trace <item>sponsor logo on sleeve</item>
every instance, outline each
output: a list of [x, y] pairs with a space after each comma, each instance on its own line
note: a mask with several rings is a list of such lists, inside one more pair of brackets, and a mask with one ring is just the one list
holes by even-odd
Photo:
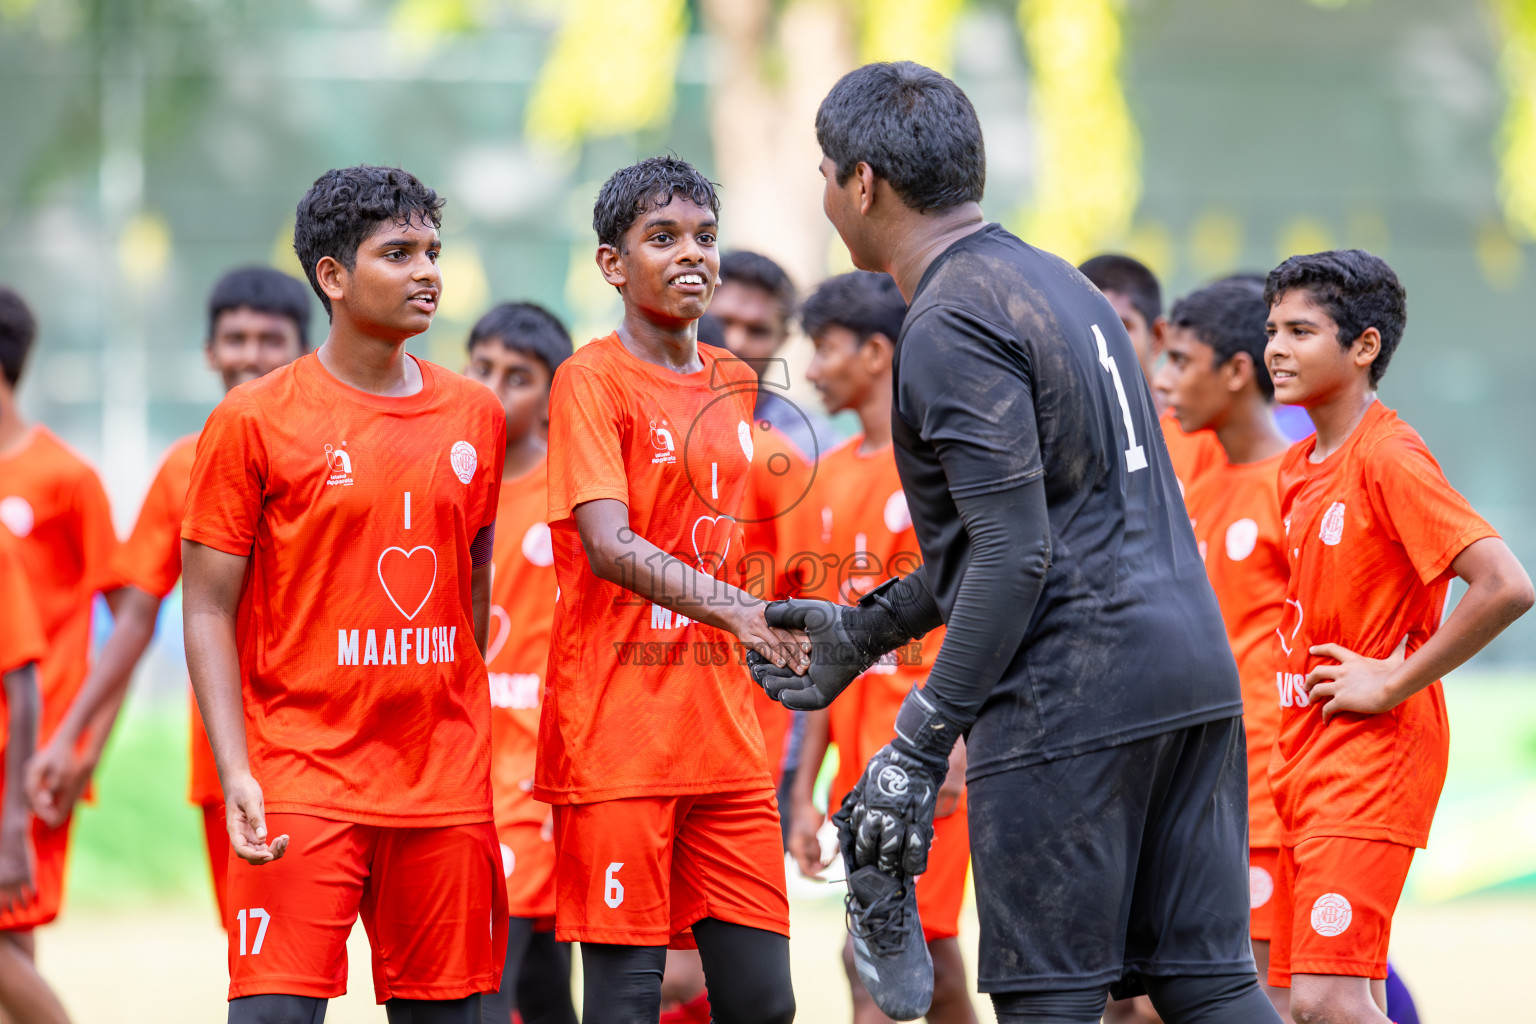
[[1352, 920], [1352, 906], [1345, 897], [1336, 893], [1325, 893], [1316, 900], [1311, 910], [1310, 921], [1315, 932], [1324, 937], [1338, 936], [1348, 929]]

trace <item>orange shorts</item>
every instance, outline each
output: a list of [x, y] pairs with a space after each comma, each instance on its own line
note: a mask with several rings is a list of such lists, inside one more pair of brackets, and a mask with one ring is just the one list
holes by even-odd
[[556, 849], [552, 831], [539, 824], [525, 822], [497, 826], [503, 872], [505, 876], [509, 916], [514, 918], [553, 919], [555, 908], [554, 873], [556, 862]]
[[205, 840], [220, 923], [224, 926], [228, 918], [228, 907], [225, 894], [231, 850], [226, 823], [226, 807], [221, 798], [220, 802], [204, 803], [201, 808], [204, 822]]
[[1391, 923], [1415, 848], [1386, 841], [1321, 836], [1280, 850], [1270, 955], [1269, 984], [1289, 988], [1292, 973], [1385, 979]]
[[916, 898], [925, 941], [956, 937], [959, 933], [959, 917], [964, 895], [970, 860], [967, 807], [963, 798], [953, 814], [934, 820], [934, 839], [929, 853], [928, 870], [916, 881]]
[[556, 938], [560, 941], [583, 941], [627, 945], [692, 947], [691, 935], [684, 934], [694, 922], [707, 917], [788, 935], [788, 913], [780, 823], [775, 795], [767, 790], [639, 798], [554, 807], [559, 860], [556, 869]]
[[[62, 903], [72, 816], [60, 828], [47, 828], [40, 819], [33, 817], [30, 836], [33, 856], [35, 896], [27, 905], [0, 914], [0, 931], [25, 931], [51, 922], [57, 917]], [[3, 786], [3, 772], [0, 772], [0, 786]]]
[[1280, 849], [1273, 847], [1250, 847], [1250, 934], [1253, 941], [1270, 941], [1273, 934], [1276, 880], [1279, 867]]
[[290, 835], [290, 846], [282, 859], [256, 867], [230, 853], [226, 887], [229, 946], [230, 998], [267, 993], [333, 998], [346, 992], [346, 941], [360, 912], [370, 939], [375, 993], [380, 1004], [390, 998], [449, 1000], [498, 989], [505, 956], [508, 922], [495, 829], [491, 822], [431, 828], [379, 827], [279, 811], [266, 816], [270, 836]]

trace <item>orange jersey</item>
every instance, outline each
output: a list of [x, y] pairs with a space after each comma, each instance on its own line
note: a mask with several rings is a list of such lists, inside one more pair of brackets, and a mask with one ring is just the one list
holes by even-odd
[[[6, 610], [0, 617], [0, 675], [42, 660], [47, 650], [45, 637], [36, 609], [17, 541], [5, 529], [0, 529], [0, 606]], [[3, 689], [0, 689], [0, 703], [4, 700]], [[6, 734], [0, 727], [0, 739]]]
[[1268, 778], [1270, 754], [1280, 719], [1271, 677], [1274, 630], [1282, 615], [1288, 574], [1279, 505], [1278, 475], [1283, 453], [1255, 463], [1236, 465], [1224, 463], [1205, 471], [1184, 495], [1195, 537], [1218, 601], [1240, 676], [1247, 742], [1250, 846], [1279, 847], [1282, 832]]
[[[47, 649], [44, 633], [34, 603], [17, 542], [6, 529], [0, 529], [0, 607], [5, 610], [0, 616], [0, 677], [25, 666], [42, 660]], [[8, 717], [8, 703], [4, 689], [0, 686], [0, 714]], [[8, 739], [8, 729], [0, 725], [0, 756], [4, 752]]]
[[766, 600], [787, 596], [789, 592], [785, 563], [794, 552], [785, 547], [785, 520], [808, 496], [815, 470], [789, 438], [766, 420], [758, 420], [753, 433], [754, 452], [741, 519], [747, 560], [741, 568], [747, 591]]
[[445, 826], [490, 820], [490, 717], [486, 673], [473, 634], [470, 544], [480, 530], [494, 522], [504, 449], [504, 414], [485, 387], [418, 359], [423, 388], [413, 397], [387, 398], [358, 391], [335, 379], [312, 354], [231, 391], [210, 417], [199, 439], [182, 537], [251, 560], [238, 609], [237, 631], [251, 769], [263, 788], [267, 809], [382, 826]]
[[547, 463], [543, 461], [517, 479], [503, 482], [497, 512], [490, 632], [487, 655], [491, 703], [492, 743], [491, 780], [497, 826], [545, 822], [550, 809], [531, 796], [540, 710], [557, 589], [550, 529], [545, 521], [547, 506]]
[[46, 428], [34, 426], [19, 449], [0, 458], [0, 522], [19, 540], [18, 549], [48, 646], [40, 667], [39, 684], [43, 702], [40, 742], [47, 741], [85, 680], [90, 646], [91, 606], [94, 593], [115, 589], [120, 583], [114, 571], [114, 553], [118, 543], [112, 524], [107, 499], [96, 472]]
[[[162, 599], [173, 590], [181, 574], [181, 531], [199, 436], [193, 433], [177, 441], [170, 447], [155, 475], [128, 540], [119, 547], [115, 566], [122, 581]], [[191, 713], [189, 800], [196, 804], [224, 803], [217, 768], [197, 705], [193, 699]]]
[[[815, 470], [789, 438], [765, 419], [755, 422], [754, 456], [748, 478], [747, 492], [742, 515], [745, 560], [740, 568], [746, 592], [767, 599], [787, 597], [790, 591], [785, 564], [795, 553], [788, 543], [785, 526], [787, 517], [807, 498]], [[793, 714], [759, 688], [753, 688], [754, 705], [775, 786], [781, 774]]]
[[756, 447], [752, 427], [757, 378], [746, 364], [711, 346], [699, 345], [700, 372], [680, 374], [637, 359], [614, 334], [585, 345], [556, 372], [550, 402], [549, 515], [559, 589], [540, 729], [535, 797], [556, 804], [766, 788], [770, 777], [752, 701], [752, 685], [733, 636], [654, 604], [592, 573], [572, 513], [583, 502], [611, 498], [627, 505], [629, 527], [639, 536], [704, 573], [734, 585], [739, 582], [740, 512]]
[[[907, 575], [922, 563], [892, 447], [862, 455], [862, 434], [829, 451], [821, 460], [810, 496], [786, 518], [796, 554], [788, 569], [797, 594], [850, 605], [890, 577]], [[913, 685], [926, 681], [945, 634], [942, 627], [881, 660], [857, 679], [829, 708], [829, 735], [839, 749], [839, 767], [828, 805], [835, 808], [860, 777], [869, 759], [895, 736], [896, 713]]]
[[1195, 480], [1213, 467], [1224, 465], [1226, 461], [1225, 452], [1213, 431], [1207, 429], [1186, 433], [1179, 424], [1176, 416], [1170, 411], [1163, 411], [1159, 421], [1172, 466], [1182, 494], [1186, 493]]
[[167, 452], [150, 486], [130, 536], [118, 550], [116, 564], [121, 581], [163, 599], [173, 590], [181, 574], [181, 529], [194, 462], [198, 435], [193, 434], [176, 441]]
[[1310, 647], [1333, 642], [1367, 658], [1386, 659], [1406, 636], [1409, 657], [1438, 629], [1447, 602], [1451, 562], [1472, 543], [1497, 534], [1451, 486], [1418, 434], [1377, 401], [1343, 446], [1320, 464], [1310, 462], [1316, 437], [1297, 442], [1285, 456], [1279, 477], [1290, 574], [1274, 652], [1281, 719], [1270, 775], [1288, 846], [1316, 836], [1350, 837], [1424, 846], [1446, 772], [1449, 730], [1442, 687], [1438, 681], [1381, 715], [1341, 713], [1324, 725], [1301, 684], [1311, 669], [1334, 661], [1309, 654]]

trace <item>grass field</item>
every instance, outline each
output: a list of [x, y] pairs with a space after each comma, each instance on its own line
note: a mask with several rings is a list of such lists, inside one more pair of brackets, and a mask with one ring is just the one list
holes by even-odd
[[[203, 1022], [223, 1020], [224, 940], [212, 912], [198, 814], [185, 803], [187, 710], [183, 700], [132, 703], [100, 772], [96, 804], [80, 811], [65, 915], [39, 934], [40, 961], [79, 1022]], [[1418, 856], [1394, 933], [1393, 957], [1421, 1000], [1426, 1024], [1476, 1024], [1523, 1019], [1517, 1008], [1525, 973], [1536, 953], [1536, 678], [1465, 674], [1448, 685], [1453, 727], [1451, 771], [1429, 850]], [[836, 892], [795, 887], [793, 961], [800, 1021], [818, 1024], [848, 1019], [840, 958], [842, 919]], [[327, 1019], [334, 1024], [384, 1019], [372, 1003], [366, 948], [359, 930], [353, 937], [351, 994], [333, 1004]], [[969, 964], [975, 966], [974, 916], [968, 907], [963, 940]], [[984, 999], [977, 1003], [984, 1022], [992, 1019]]]

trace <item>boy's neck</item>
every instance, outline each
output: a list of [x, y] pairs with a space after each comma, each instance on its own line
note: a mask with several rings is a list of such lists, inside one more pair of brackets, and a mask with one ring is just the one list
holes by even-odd
[[331, 328], [317, 355], [324, 368], [337, 379], [358, 390], [384, 397], [406, 397], [419, 393], [423, 385], [420, 367], [407, 355], [404, 338], [386, 338], [366, 333], [351, 321], [344, 309], [338, 304], [334, 307]]
[[519, 438], [508, 440], [505, 448], [502, 480], [506, 481], [520, 477], [534, 468], [547, 455], [547, 442], [538, 430], [530, 430]]
[[[0, 455], [9, 455], [23, 443], [31, 427], [20, 415], [15, 399], [14, 392], [7, 388], [6, 393], [0, 396]], [[0, 386], [4, 386], [4, 382], [0, 380]]]
[[621, 342], [628, 351], [638, 359], [683, 374], [698, 372], [704, 367], [698, 354], [696, 321], [687, 321], [676, 327], [665, 327], [655, 324], [627, 308], [624, 320], [617, 332]]
[[892, 396], [891, 382], [888, 377], [871, 385], [868, 396], [856, 407], [863, 431], [863, 439], [859, 447], [859, 454], [868, 455], [888, 447], [892, 442], [891, 416]]
[[1348, 440], [1377, 399], [1376, 391], [1365, 385], [1359, 388], [1349, 388], [1315, 405], [1307, 405], [1306, 409], [1316, 429], [1316, 442], [1309, 461], [1321, 462], [1339, 450]]
[[1226, 454], [1229, 465], [1241, 465], [1257, 462], [1279, 455], [1290, 446], [1275, 420], [1272, 405], [1256, 393], [1244, 395], [1236, 401], [1223, 422], [1214, 431]]
[[928, 267], [954, 243], [987, 225], [979, 203], [968, 202], [937, 214], [918, 214], [914, 212], [893, 229], [895, 242], [887, 269], [896, 282], [901, 293], [909, 304]]

